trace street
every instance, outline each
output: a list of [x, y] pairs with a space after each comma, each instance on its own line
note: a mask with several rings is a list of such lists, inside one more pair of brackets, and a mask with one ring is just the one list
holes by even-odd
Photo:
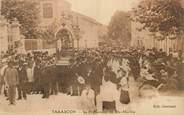
[[[0, 114], [6, 113], [15, 113], [13, 112], [20, 113], [32, 113], [38, 114], [43, 113], [52, 114], [54, 110], [62, 112], [67, 111], [72, 111], [76, 113], [80, 113], [81, 115], [80, 106], [80, 97], [70, 96], [69, 96], [62, 94], [58, 94], [60, 95], [52, 96], [48, 99], [41, 99], [41, 95], [29, 95], [27, 101], [21, 100], [23, 101], [17, 101], [15, 106], [9, 106], [7, 102], [3, 96], [0, 97], [0, 106], [1, 112]], [[166, 113], [168, 113], [171, 115], [175, 114], [176, 112], [180, 113], [184, 112], [183, 108], [184, 104], [184, 91], [183, 93], [182, 91], [181, 96], [161, 96], [155, 97], [151, 99], [145, 98], [140, 98], [133, 102], [132, 102], [128, 105], [117, 104], [117, 108], [119, 112], [124, 113], [143, 115], [147, 115], [149, 112], [149, 115], [153, 115], [157, 114], [158, 115], [162, 115]]]

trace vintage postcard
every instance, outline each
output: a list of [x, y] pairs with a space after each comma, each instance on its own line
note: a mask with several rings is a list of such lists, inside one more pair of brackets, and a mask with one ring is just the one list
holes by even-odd
[[184, 0], [0, 0], [0, 115], [7, 115], [12, 114], [19, 115], [23, 114], [38, 115], [61, 115], [78, 115], [87, 114], [107, 115], [111, 114], [124, 115], [184, 115]]

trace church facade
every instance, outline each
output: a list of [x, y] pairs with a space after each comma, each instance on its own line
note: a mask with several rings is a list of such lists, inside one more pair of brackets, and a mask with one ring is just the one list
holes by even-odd
[[[44, 39], [28, 40], [24, 39], [24, 44], [25, 44], [23, 49], [30, 50], [41, 50], [39, 49], [46, 50], [50, 50], [54, 51], [56, 47], [57, 48], [65, 47], [84, 48], [94, 48], [98, 47], [100, 41], [99, 40], [102, 35], [105, 34], [106, 27], [92, 18], [76, 12], [72, 11], [71, 7], [72, 7], [70, 3], [64, 0], [40, 0], [40, 29], [43, 29], [41, 30], [52, 28], [54, 35], [52, 39], [56, 41], [52, 43], [49, 43], [45, 40]], [[66, 39], [64, 41], [64, 38], [68, 38]]]

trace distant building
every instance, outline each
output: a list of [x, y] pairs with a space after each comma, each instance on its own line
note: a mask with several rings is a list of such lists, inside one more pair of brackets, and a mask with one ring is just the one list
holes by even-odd
[[[162, 49], [168, 53], [171, 51], [175, 51], [184, 50], [184, 36], [179, 37], [173, 40], [169, 39], [161, 40], [159, 40], [154, 37], [153, 37], [152, 33], [148, 32], [150, 31], [144, 30], [140, 30], [140, 27], [143, 25], [137, 22], [132, 22], [131, 24], [131, 29], [132, 29], [131, 31], [132, 35], [131, 46], [135, 48], [142, 48], [144, 47], [145, 49], [149, 49], [153, 48]], [[183, 3], [184, 5], [184, 2]]]
[[162, 49], [168, 53], [170, 52], [168, 51], [175, 51], [182, 50], [182, 40], [180, 38], [174, 39], [176, 40], [167, 39], [163, 40], [159, 40], [153, 37], [151, 33], [149, 31], [145, 30], [140, 30], [140, 28], [141, 24], [136, 22], [132, 22], [132, 37], [131, 46], [135, 48], [142, 48], [144, 47], [146, 49], [151, 49], [153, 48]]

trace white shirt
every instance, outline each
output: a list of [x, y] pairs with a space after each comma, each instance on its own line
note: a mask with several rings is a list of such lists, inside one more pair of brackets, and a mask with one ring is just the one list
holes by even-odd
[[95, 98], [95, 94], [93, 90], [92, 89], [88, 90], [84, 89], [86, 90], [83, 90], [81, 95], [84, 99], [86, 97], [90, 99], [94, 99]]
[[147, 80], [155, 80], [155, 78], [153, 78], [153, 74], [150, 74], [147, 69], [144, 69], [142, 68], [140, 73], [142, 78], [145, 78]]
[[8, 66], [9, 65], [5, 65], [1, 68], [0, 72], [0, 76], [4, 76], [5, 70]]
[[113, 83], [109, 81], [107, 82], [105, 82], [101, 87], [100, 91], [101, 93], [100, 94], [102, 98], [102, 101], [106, 101], [111, 102], [116, 100], [117, 96], [118, 95], [116, 95], [118, 91], [117, 90], [116, 84]]
[[27, 68], [26, 73], [27, 71], [28, 82], [34, 82], [33, 69], [31, 68]]
[[128, 81], [126, 77], [123, 77], [120, 82], [121, 88], [122, 89], [126, 91], [128, 91], [129, 87], [128, 85]]

